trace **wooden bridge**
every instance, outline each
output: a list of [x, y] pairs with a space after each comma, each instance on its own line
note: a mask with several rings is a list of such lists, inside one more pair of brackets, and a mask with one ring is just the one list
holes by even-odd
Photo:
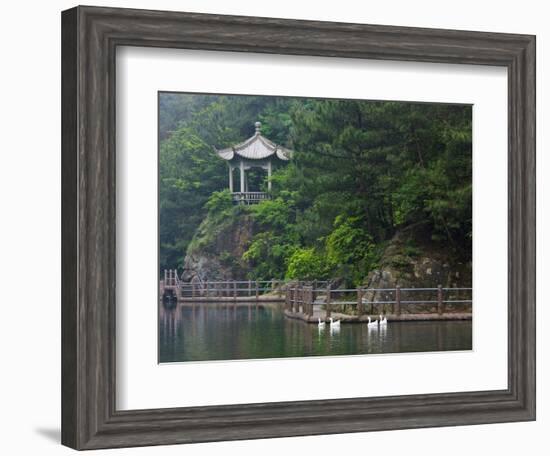
[[471, 320], [472, 288], [445, 288], [441, 286], [430, 288], [402, 288], [398, 285], [394, 288], [369, 288], [363, 287], [350, 289], [334, 288], [329, 281], [285, 281], [279, 280], [257, 281], [247, 280], [215, 281], [202, 281], [197, 278], [190, 282], [184, 282], [179, 279], [176, 270], [166, 270], [160, 284], [160, 295], [163, 302], [173, 304], [220, 303], [246, 304], [257, 303], [283, 303], [285, 315], [308, 322], [328, 321], [331, 317], [346, 322], [358, 322], [367, 321], [369, 316], [374, 319], [383, 313], [389, 321], [434, 320]]

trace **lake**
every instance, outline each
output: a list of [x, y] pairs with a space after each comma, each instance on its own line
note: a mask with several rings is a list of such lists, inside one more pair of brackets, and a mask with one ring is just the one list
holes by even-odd
[[347, 355], [458, 350], [472, 350], [472, 322], [466, 321], [389, 322], [386, 328], [368, 328], [366, 324], [342, 324], [340, 330], [331, 330], [328, 324], [321, 330], [318, 325], [287, 318], [283, 314], [282, 305], [274, 304], [270, 306], [256, 308], [254, 304], [237, 306], [214, 303], [197, 303], [194, 308], [184, 306], [168, 309], [160, 304], [159, 323], [159, 363], [173, 362], [270, 358], [335, 355]]

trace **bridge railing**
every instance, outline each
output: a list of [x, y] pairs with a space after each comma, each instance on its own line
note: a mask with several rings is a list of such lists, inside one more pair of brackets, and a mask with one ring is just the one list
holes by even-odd
[[[306, 315], [313, 316], [314, 306], [324, 306], [326, 312], [325, 317], [330, 318], [332, 310], [337, 306], [356, 306], [355, 312], [359, 317], [365, 313], [374, 314], [375, 306], [378, 311], [381, 306], [391, 306], [391, 313], [400, 316], [402, 312], [402, 306], [413, 305], [432, 305], [437, 308], [437, 314], [442, 315], [451, 306], [460, 304], [472, 305], [472, 288], [445, 288], [441, 286], [433, 288], [402, 288], [398, 285], [394, 288], [363, 288], [343, 289], [319, 288], [297, 285], [287, 287], [285, 298], [285, 309], [296, 313], [301, 312]], [[421, 296], [414, 299], [407, 297], [415, 294]], [[425, 295], [433, 295], [427, 299]]]
[[267, 281], [262, 281], [242, 280], [240, 281], [225, 281], [181, 282], [180, 287], [182, 297], [193, 298], [212, 298], [231, 297], [236, 299], [246, 297], [258, 297], [267, 293], [276, 293], [280, 295], [283, 293], [284, 282], [275, 280]]
[[180, 285], [180, 280], [178, 276], [177, 270], [171, 269], [167, 270], [164, 270], [164, 279], [162, 282], [164, 288], [178, 288]]
[[215, 298], [230, 297], [235, 299], [242, 298], [258, 298], [267, 294], [272, 294], [281, 298], [289, 286], [305, 286], [309, 284], [315, 284], [315, 287], [322, 287], [327, 286], [328, 281], [313, 281], [309, 282], [301, 281], [290, 281], [271, 279], [273, 280], [240, 280], [218, 281], [202, 281], [180, 282], [179, 287], [182, 297], [187, 298]]

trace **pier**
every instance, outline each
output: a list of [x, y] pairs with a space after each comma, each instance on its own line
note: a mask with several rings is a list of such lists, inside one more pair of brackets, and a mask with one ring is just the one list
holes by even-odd
[[249, 280], [203, 281], [197, 279], [190, 282], [181, 281], [175, 270], [166, 270], [160, 284], [160, 297], [162, 302], [194, 306], [199, 303], [229, 303], [241, 305], [267, 303], [284, 305], [284, 312], [287, 317], [301, 320], [310, 323], [316, 323], [320, 320], [328, 322], [332, 318], [346, 323], [367, 322], [369, 317], [375, 319], [382, 314], [389, 321], [471, 320], [472, 288], [445, 288], [441, 286], [430, 288], [403, 288], [398, 285], [394, 288], [371, 288], [363, 287], [346, 289], [336, 288], [328, 281], [289, 281], [277, 280], [257, 281]]

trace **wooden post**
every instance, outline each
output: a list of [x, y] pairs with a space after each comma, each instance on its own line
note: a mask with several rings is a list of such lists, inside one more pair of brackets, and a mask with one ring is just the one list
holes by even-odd
[[443, 294], [442, 285], [438, 285], [437, 295], [438, 307], [438, 314], [440, 314], [441, 315], [444, 311]]
[[360, 286], [357, 290], [357, 314], [359, 318], [363, 313], [363, 301], [362, 303], [363, 297], [363, 290]]
[[260, 299], [259, 298], [259, 283], [257, 279], [255, 282], [255, 286], [256, 300]]
[[288, 290], [286, 290], [285, 297], [285, 310], [288, 310], [288, 302], [289, 298], [288, 294]]
[[237, 298], [237, 285], [235, 281], [233, 281], [233, 297], [235, 301]]
[[318, 285], [317, 280], [314, 280], [313, 284], [313, 288], [312, 292], [313, 294], [312, 299], [313, 303], [315, 301], [317, 296], [316, 292]]
[[291, 311], [292, 313], [293, 307], [293, 288], [289, 287], [288, 286], [287, 291], [289, 302], [289, 311]]
[[400, 285], [396, 285], [395, 295], [396, 307], [395, 311], [397, 316], [400, 316], [401, 314], [401, 292]]
[[195, 298], [196, 296], [196, 286], [195, 282], [192, 281], [192, 298]]
[[326, 319], [329, 319], [331, 316], [331, 291], [330, 284], [327, 288], [326, 295], [327, 293], [326, 300]]
[[252, 290], [251, 292], [252, 287], [251, 283], [252, 283], [250, 279], [248, 282], [248, 296], [250, 297], [252, 294]]
[[299, 307], [300, 293], [300, 289], [298, 285], [295, 289], [294, 302], [294, 312], [297, 313], [299, 312]]

